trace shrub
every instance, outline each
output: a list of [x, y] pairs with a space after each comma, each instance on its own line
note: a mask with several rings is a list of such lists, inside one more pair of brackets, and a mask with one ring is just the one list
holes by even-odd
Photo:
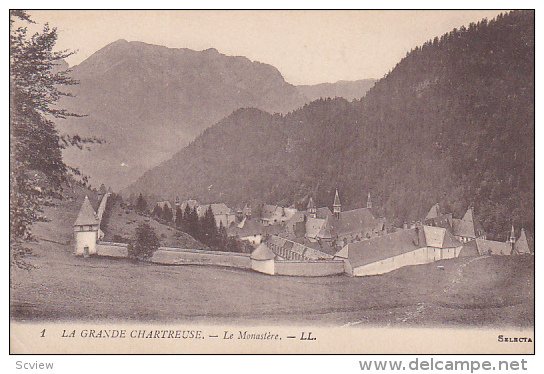
[[151, 257], [155, 251], [159, 248], [160, 244], [159, 239], [151, 226], [145, 223], [142, 223], [136, 228], [135, 233], [135, 237], [133, 241], [128, 248], [128, 252], [129, 258], [140, 260], [145, 260]]

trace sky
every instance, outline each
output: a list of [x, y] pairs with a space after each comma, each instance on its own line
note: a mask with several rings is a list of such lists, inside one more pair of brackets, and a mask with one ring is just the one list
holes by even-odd
[[382, 77], [413, 48], [436, 36], [484, 18], [492, 19], [501, 11], [454, 10], [440, 11], [174, 11], [53, 11], [29, 11], [32, 18], [40, 25], [47, 22], [59, 30], [58, 49], [78, 50], [76, 54], [66, 59], [70, 65], [76, 65], [104, 46], [119, 39], [138, 41], [175, 48], [187, 48], [195, 50], [214, 48], [227, 55], [244, 56], [252, 60], [270, 64], [276, 67], [288, 82], [296, 85]]

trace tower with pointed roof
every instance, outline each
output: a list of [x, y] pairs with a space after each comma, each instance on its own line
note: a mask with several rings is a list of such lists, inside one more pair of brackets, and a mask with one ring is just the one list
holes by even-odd
[[520, 236], [514, 244], [514, 253], [517, 254], [531, 254], [528, 243], [526, 235], [524, 228], [521, 228]]
[[367, 197], [367, 201], [366, 208], [368, 209], [372, 209], [372, 202], [370, 192], [369, 192]]
[[315, 218], [317, 217], [317, 210], [312, 197], [310, 197], [308, 203], [307, 207], [307, 211], [310, 217]]
[[341, 205], [339, 196], [338, 189], [336, 189], [335, 196], [333, 204], [333, 213], [338, 220], [340, 217], [341, 209]]
[[98, 238], [100, 222], [89, 200], [87, 195], [84, 200], [77, 217], [74, 223], [75, 255], [87, 257], [96, 253], [96, 246]]
[[514, 245], [516, 241], [514, 226], [512, 225], [510, 234], [507, 242], [509, 243], [512, 249], [512, 252], [514, 252]]

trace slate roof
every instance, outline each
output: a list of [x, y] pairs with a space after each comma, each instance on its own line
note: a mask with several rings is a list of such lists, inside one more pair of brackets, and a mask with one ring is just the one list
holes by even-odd
[[372, 231], [376, 230], [380, 231], [382, 227], [385, 223], [385, 219], [375, 218], [370, 209], [366, 208], [360, 208], [352, 210], [341, 212], [339, 219], [330, 220], [333, 231], [338, 235], [344, 235], [359, 232], [363, 230], [366, 231]]
[[453, 218], [452, 223], [453, 223], [452, 228], [454, 235], [459, 236], [471, 238], [476, 238], [476, 234], [474, 224], [474, 222], [470, 221], [466, 221], [461, 219], [457, 219]]
[[521, 229], [521, 233], [520, 236], [514, 245], [514, 252], [517, 254], [530, 254], [531, 252], [528, 243], [525, 231], [524, 229]]
[[437, 203], [431, 207], [425, 218], [425, 220], [435, 219], [436, 218], [440, 216], [441, 216], [440, 205]]
[[333, 214], [329, 208], [327, 207], [321, 207], [316, 209], [316, 217], [319, 218], [325, 218], [333, 216]]
[[250, 236], [259, 235], [275, 235], [282, 231], [282, 227], [278, 225], [272, 225], [266, 226], [262, 224], [259, 220], [251, 219], [244, 218], [239, 224], [230, 226], [227, 231], [230, 236], [237, 236], [241, 238]]
[[459, 255], [460, 257], [473, 256], [479, 256], [480, 254], [475, 240], [471, 240], [463, 245]]
[[336, 255], [340, 257], [348, 258], [352, 267], [354, 268], [376, 262], [405, 253], [407, 253], [426, 246], [423, 230], [419, 230], [413, 229], [401, 230], [388, 234], [370, 239], [348, 244]]
[[458, 247], [462, 245], [458, 240], [454, 238], [448, 230], [444, 228], [438, 227], [429, 226], [425, 225], [423, 228], [426, 242], [427, 246], [437, 248], [453, 248]]
[[197, 211], [198, 215], [200, 216], [204, 216], [209, 207], [211, 206], [213, 214], [216, 215], [224, 215], [233, 214], [232, 211], [226, 204], [222, 203], [214, 203], [210, 204], [207, 204], [198, 206]]
[[489, 240], [481, 239], [475, 239], [474, 241], [480, 255], [486, 255], [490, 254], [495, 255], [510, 255], [512, 251], [512, 247], [511, 247], [510, 243], [501, 242]]
[[74, 221], [74, 226], [93, 225], [98, 225], [99, 221], [93, 208], [89, 200], [88, 196], [85, 196], [84, 200], [81, 207], [75, 222]]
[[416, 250], [423, 247], [448, 248], [460, 247], [462, 244], [453, 237], [446, 229], [442, 228], [427, 226], [422, 226], [411, 229], [407, 229], [361, 241], [348, 244], [340, 251], [335, 256], [349, 259], [351, 266], [355, 268], [361, 266], [376, 262]]
[[452, 231], [453, 215], [450, 213], [446, 213], [448, 214], [443, 214], [437, 217], [428, 219], [426, 218], [424, 222], [426, 225], [433, 226], [441, 227], [450, 230], [448, 231]]
[[323, 227], [326, 223], [326, 219], [318, 218], [313, 218], [308, 216], [306, 220], [306, 236], [309, 238], [317, 238]]
[[265, 204], [262, 209], [261, 216], [262, 219], [269, 220], [273, 217], [276, 211], [277, 207], [276, 205], [266, 204]]
[[254, 260], [270, 260], [275, 258], [275, 255], [273, 251], [269, 249], [269, 247], [264, 243], [262, 243], [251, 253], [250, 258]]
[[320, 246], [319, 244], [315, 244], [311, 246], [305, 241], [301, 242], [295, 241], [277, 236], [273, 235], [268, 238], [267, 244], [272, 247], [279, 247], [299, 254], [302, 256], [311, 260], [328, 259], [332, 259], [334, 253], [328, 253], [324, 251], [332, 252], [331, 247], [324, 244]]

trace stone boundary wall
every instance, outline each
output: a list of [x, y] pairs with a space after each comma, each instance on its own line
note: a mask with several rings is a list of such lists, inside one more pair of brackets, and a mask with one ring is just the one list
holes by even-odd
[[331, 260], [309, 261], [292, 261], [276, 260], [274, 263], [274, 275], [299, 276], [323, 276], [345, 274], [344, 265], [344, 261], [340, 260]]
[[128, 258], [128, 244], [124, 243], [104, 242], [101, 241], [97, 243], [97, 251], [96, 255], [105, 257]]
[[226, 252], [203, 250], [174, 248], [168, 247], [160, 247], [153, 255], [150, 261], [157, 264], [176, 265], [194, 264], [195, 265], [210, 265], [232, 267], [246, 269], [251, 269], [251, 260], [249, 254], [232, 252]]

